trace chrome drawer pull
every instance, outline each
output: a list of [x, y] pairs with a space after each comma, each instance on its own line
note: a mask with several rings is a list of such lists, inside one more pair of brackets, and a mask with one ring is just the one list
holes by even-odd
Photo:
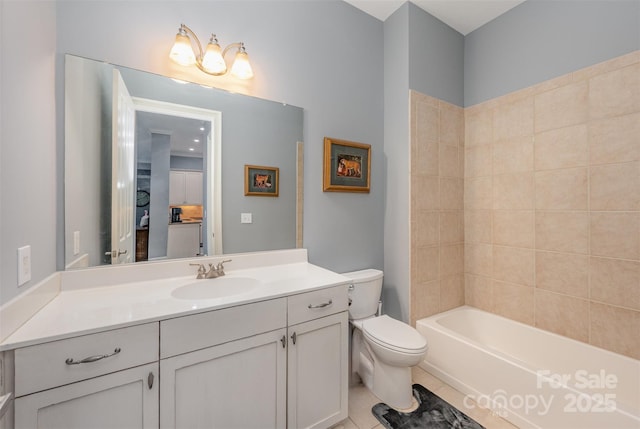
[[332, 300], [330, 299], [329, 301], [318, 305], [314, 305], [310, 304], [308, 306], [309, 309], [314, 309], [323, 308], [332, 305]]
[[66, 359], [65, 363], [68, 365], [75, 365], [85, 363], [90, 363], [98, 361], [115, 355], [121, 352], [121, 347], [120, 349], [119, 347], [115, 349], [113, 353], [109, 354], [101, 355], [97, 355], [88, 357], [79, 361], [75, 361], [73, 360], [75, 359], [71, 358]]

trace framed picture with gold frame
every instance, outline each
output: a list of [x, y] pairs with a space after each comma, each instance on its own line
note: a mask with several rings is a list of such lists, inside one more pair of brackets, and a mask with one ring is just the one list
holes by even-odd
[[245, 165], [245, 179], [244, 196], [261, 196], [278, 197], [279, 193], [279, 167], [273, 167], [249, 165]]
[[323, 192], [353, 192], [370, 193], [371, 145], [326, 137], [324, 137], [324, 144]]

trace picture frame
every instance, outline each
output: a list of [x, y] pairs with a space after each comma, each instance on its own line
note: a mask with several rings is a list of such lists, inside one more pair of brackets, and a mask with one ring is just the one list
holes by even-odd
[[277, 167], [260, 166], [252, 165], [245, 165], [245, 171], [244, 175], [245, 179], [244, 194], [246, 196], [254, 196], [279, 197], [279, 168]]
[[324, 144], [323, 192], [351, 192], [370, 193], [371, 154], [371, 145], [326, 137], [325, 136]]

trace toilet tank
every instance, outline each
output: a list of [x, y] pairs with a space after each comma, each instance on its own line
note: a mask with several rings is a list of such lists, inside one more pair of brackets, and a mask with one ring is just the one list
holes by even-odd
[[351, 283], [354, 287], [349, 286], [349, 297], [351, 301], [349, 308], [349, 318], [354, 320], [366, 318], [375, 315], [378, 308], [378, 303], [380, 299], [383, 280], [383, 272], [375, 269], [368, 269], [341, 274], [351, 279]]

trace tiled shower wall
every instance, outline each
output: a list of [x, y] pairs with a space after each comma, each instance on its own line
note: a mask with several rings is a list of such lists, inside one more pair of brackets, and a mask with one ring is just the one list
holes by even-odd
[[410, 93], [411, 143], [411, 162], [410, 166], [411, 188], [411, 323], [418, 319], [464, 304], [464, 239], [463, 222], [464, 126], [464, 112], [462, 108], [416, 92]]
[[640, 53], [636, 52], [465, 109], [465, 174], [464, 207], [466, 303], [534, 326], [636, 358], [640, 357]]
[[464, 109], [412, 91], [411, 95], [411, 322], [465, 303], [500, 315], [638, 359], [640, 353], [640, 181], [640, 52], [636, 52]]

